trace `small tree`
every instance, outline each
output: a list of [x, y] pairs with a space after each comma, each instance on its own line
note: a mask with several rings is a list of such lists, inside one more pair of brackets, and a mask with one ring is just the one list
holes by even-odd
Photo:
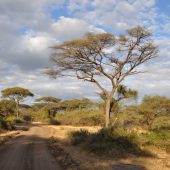
[[158, 116], [165, 114], [169, 114], [170, 108], [170, 100], [165, 97], [157, 96], [145, 96], [142, 103], [139, 108], [139, 113], [143, 115], [143, 123], [145, 123], [146, 124], [148, 129], [152, 129], [153, 127], [154, 122]]
[[10, 100], [3, 99], [5, 100], [1, 100], [0, 103], [0, 113], [4, 116], [6, 116], [14, 113], [15, 111], [15, 107], [16, 105], [14, 101]]
[[21, 101], [27, 97], [30, 97], [28, 96], [32, 97], [34, 96], [33, 93], [32, 93], [27, 89], [19, 87], [14, 87], [12, 88], [7, 88], [3, 90], [2, 91], [2, 97], [11, 99], [11, 100], [15, 101], [16, 105], [17, 118], [18, 116], [19, 118], [19, 105]]
[[[114, 97], [118, 87], [126, 77], [134, 74], [141, 73], [136, 68], [147, 61], [157, 56], [158, 51], [156, 47], [151, 39], [151, 33], [147, 30], [139, 26], [131, 29], [128, 29], [126, 34], [118, 36], [114, 36], [113, 34], [109, 33], [96, 34], [90, 33], [86, 34], [85, 38], [64, 42], [63, 44], [52, 47], [56, 52], [51, 56], [51, 60], [55, 65], [51, 68], [46, 71], [46, 75], [47, 74], [55, 78], [58, 76], [67, 76], [74, 77], [78, 79], [86, 81], [91, 82], [97, 85], [106, 96], [105, 114], [106, 120], [106, 127], [108, 127], [110, 123], [110, 109], [112, 98]], [[102, 82], [107, 82], [107, 88]]]
[[46, 96], [36, 99], [37, 102], [49, 103], [47, 104], [52, 103], [58, 103], [62, 100], [61, 99], [50, 96]]

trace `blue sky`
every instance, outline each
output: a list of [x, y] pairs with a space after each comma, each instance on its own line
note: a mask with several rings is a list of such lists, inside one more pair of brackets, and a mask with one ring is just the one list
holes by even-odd
[[12, 0], [0, 0], [0, 34], [1, 38], [0, 49], [0, 91], [6, 87], [21, 86], [29, 89], [39, 97], [45, 95], [51, 95], [65, 99], [87, 97], [93, 100], [98, 100], [98, 96], [96, 94], [99, 90], [93, 85], [89, 83], [85, 83], [74, 79], [61, 79], [53, 80], [42, 74], [42, 70], [50, 65], [49, 58], [51, 52], [48, 47], [57, 43], [62, 43], [63, 41], [81, 37], [87, 32], [91, 31], [96, 32], [111, 32], [115, 34], [122, 33], [127, 29], [139, 25], [143, 25], [152, 32], [156, 43], [159, 45], [160, 53], [158, 58], [142, 66], [143, 70], [148, 71], [144, 74], [136, 75], [125, 80], [124, 82], [129, 88], [133, 88], [139, 91], [140, 96], [149, 95], [163, 95], [170, 97], [170, 17], [170, 1], [166, 0], [86, 0]]

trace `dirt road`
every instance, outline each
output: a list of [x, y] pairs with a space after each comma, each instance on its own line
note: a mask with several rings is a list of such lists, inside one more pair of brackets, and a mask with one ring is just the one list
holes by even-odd
[[28, 131], [23, 132], [15, 138], [14, 138], [1, 147], [0, 145], [0, 170], [61, 170], [55, 159], [52, 156], [49, 151], [47, 147], [46, 141], [49, 136], [50, 138], [51, 130], [48, 126], [35, 124], [35, 125], [31, 126]]

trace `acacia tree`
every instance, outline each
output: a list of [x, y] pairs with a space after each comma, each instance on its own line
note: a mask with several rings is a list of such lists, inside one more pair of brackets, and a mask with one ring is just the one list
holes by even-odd
[[[147, 61], [157, 56], [158, 51], [156, 46], [151, 38], [151, 33], [143, 27], [139, 26], [131, 29], [128, 29], [124, 35], [116, 36], [110, 33], [103, 33], [99, 34], [89, 33], [83, 38], [64, 42], [60, 45], [57, 45], [52, 47], [55, 51], [51, 57], [51, 60], [54, 64], [54, 66], [46, 70], [46, 74], [47, 74], [55, 78], [58, 76], [66, 76], [75, 77], [78, 79], [94, 83], [99, 87], [106, 97], [105, 115], [106, 119], [106, 127], [108, 127], [110, 123], [110, 108], [111, 102], [119, 86], [126, 77], [134, 74], [141, 73], [136, 68]], [[104, 85], [103, 82], [109, 83], [110, 87]]]
[[[110, 105], [110, 112], [113, 112], [114, 110], [114, 113], [118, 112], [119, 108], [119, 102], [124, 99], [136, 99], [138, 95], [138, 92], [135, 90], [129, 89], [125, 86], [123, 85], [119, 85], [118, 87], [114, 98], [112, 98]], [[99, 93], [100, 98], [105, 101], [106, 101], [107, 98], [104, 93]]]
[[62, 100], [61, 99], [50, 96], [46, 96], [39, 98], [34, 101], [47, 103], [49, 104], [50, 103], [58, 103]]
[[32, 93], [27, 89], [19, 87], [15, 87], [11, 88], [7, 88], [3, 90], [2, 91], [2, 97], [11, 99], [11, 100], [15, 101], [16, 105], [17, 118], [18, 116], [19, 118], [19, 105], [22, 100], [23, 102], [23, 99], [30, 96], [31, 97], [35, 96], [32, 94], [34, 93]]

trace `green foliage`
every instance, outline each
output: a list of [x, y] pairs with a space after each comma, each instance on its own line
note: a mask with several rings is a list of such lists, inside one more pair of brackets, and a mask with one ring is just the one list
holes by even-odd
[[14, 101], [10, 100], [9, 100], [3, 99], [5, 100], [1, 100], [0, 103], [0, 113], [1, 113], [5, 116], [7, 116], [12, 114], [16, 111], [15, 110], [16, 105]]
[[85, 99], [80, 100], [76, 99], [70, 100], [66, 100], [60, 103], [59, 103], [58, 107], [61, 108], [65, 108], [67, 110], [71, 111], [72, 110], [86, 108], [90, 107], [92, 103], [90, 100], [85, 98]]
[[152, 145], [162, 149], [164, 149], [169, 152], [170, 152], [170, 130], [155, 129], [148, 132], [149, 133], [142, 134], [138, 137], [140, 137], [140, 141], [144, 147], [145, 146]]
[[133, 133], [128, 133], [126, 130], [122, 129], [108, 128], [110, 129], [102, 129], [95, 133], [91, 133], [85, 130], [75, 131], [70, 133], [69, 136], [71, 140], [72, 144], [77, 145], [81, 144], [82, 147], [92, 152], [97, 153], [103, 154], [104, 153], [111, 154], [115, 152], [118, 152], [122, 154], [126, 154], [130, 153], [139, 154], [144, 153], [140, 148], [137, 141], [136, 135]]
[[73, 145], [77, 145], [83, 143], [84, 141], [88, 136], [90, 133], [86, 130], [82, 129], [78, 131], [73, 131], [69, 133], [68, 134], [69, 138], [70, 138]]
[[48, 114], [48, 111], [52, 109], [56, 109], [59, 108], [59, 105], [54, 103], [50, 103], [45, 105], [43, 105], [45, 106], [40, 109], [44, 111]]
[[45, 110], [41, 109], [37, 111], [36, 111], [31, 114], [33, 121], [44, 122], [45, 124], [48, 120], [48, 114]]
[[27, 97], [29, 96], [33, 97], [34, 96], [33, 93], [32, 93], [27, 89], [26, 89], [19, 87], [15, 87], [11, 88], [7, 88], [3, 90], [2, 91], [2, 96], [6, 98], [9, 98], [15, 100], [22, 100]]
[[42, 97], [35, 100], [39, 102], [50, 103], [58, 103], [62, 100], [61, 99], [50, 96], [46, 96]]
[[23, 123], [24, 122], [22, 118], [19, 118], [15, 116], [9, 116], [5, 119], [8, 121], [12, 122], [14, 124], [19, 123]]
[[84, 126], [89, 126], [100, 125], [104, 125], [104, 116], [102, 112], [103, 111], [95, 110], [90, 110], [92, 111], [85, 109], [79, 109], [81, 110], [67, 111], [62, 111], [56, 114], [56, 115], [55, 119], [59, 121], [62, 124], [67, 125]]
[[34, 93], [32, 93], [27, 89], [26, 89], [19, 87], [14, 87], [12, 88], [7, 88], [3, 90], [2, 91], [2, 97], [11, 99], [12, 100], [16, 102], [16, 107], [17, 117], [19, 117], [19, 105], [21, 101], [25, 98], [30, 96], [31, 97], [35, 96], [32, 94]]
[[137, 98], [138, 92], [135, 90], [129, 89], [125, 86], [123, 85], [119, 85], [117, 90], [118, 96], [119, 99], [124, 98]]
[[[111, 112], [115, 114], [119, 112], [120, 110], [120, 106], [118, 101], [113, 98], [112, 99], [110, 105], [110, 112]], [[105, 101], [106, 101], [106, 97], [104, 93], [99, 93], [101, 99]], [[106, 108], [105, 107], [105, 103], [103, 103], [103, 108], [102, 109]]]
[[0, 118], [0, 128], [4, 129], [11, 130], [14, 128], [14, 122], [6, 119]]
[[146, 96], [143, 101], [143, 105], [144, 104], [150, 105], [148, 106], [157, 114], [166, 114], [166, 113], [170, 114], [170, 99], [167, 98], [162, 96]]
[[167, 114], [167, 117], [170, 112], [170, 100], [165, 97], [157, 96], [149, 97], [151, 96], [146, 96], [143, 101], [143, 102], [139, 107], [139, 113], [143, 115], [143, 123], [145, 123], [147, 125], [148, 129], [152, 129], [153, 127], [153, 125], [155, 121], [158, 117], [163, 116], [165, 114]]
[[29, 115], [24, 115], [23, 118], [23, 120], [27, 122], [31, 122], [32, 121], [32, 117]]
[[40, 110], [48, 104], [46, 103], [33, 103], [35, 104], [31, 105], [31, 108], [33, 109], [33, 113], [34, 112], [38, 110]]

